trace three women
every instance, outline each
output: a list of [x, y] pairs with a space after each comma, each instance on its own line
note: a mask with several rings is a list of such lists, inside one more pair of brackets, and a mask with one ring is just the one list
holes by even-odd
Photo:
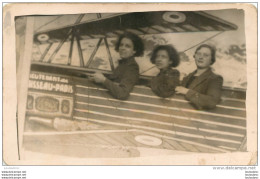
[[[158, 75], [151, 80], [150, 87], [155, 94], [161, 97], [171, 97], [174, 93], [184, 95], [186, 99], [190, 101], [197, 109], [210, 109], [215, 107], [220, 100], [223, 81], [222, 77], [213, 73], [210, 67], [215, 61], [215, 49], [209, 45], [203, 44], [198, 47], [195, 52], [194, 57], [197, 69], [184, 78], [180, 86], [180, 82], [179, 80], [180, 74], [178, 70], [171, 68], [173, 67], [177, 67], [179, 63], [179, 57], [175, 48], [169, 45], [163, 45], [159, 46], [154, 49], [150, 61], [155, 64], [160, 71]], [[130, 33], [125, 33], [120, 36], [115, 48], [115, 49], [119, 54], [121, 58], [118, 67], [114, 70], [113, 74], [107, 77], [100, 73], [96, 73], [89, 78], [98, 83], [102, 83], [116, 99], [127, 99], [134, 86], [138, 82], [139, 76], [139, 68], [134, 58], [143, 55], [144, 47], [142, 40], [137, 35]]]

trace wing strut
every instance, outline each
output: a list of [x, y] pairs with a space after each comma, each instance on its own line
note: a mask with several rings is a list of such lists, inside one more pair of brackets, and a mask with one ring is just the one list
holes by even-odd
[[38, 61], [42, 62], [50, 49], [52, 47], [53, 43], [50, 43], [47, 48], [46, 48], [44, 52], [41, 56], [40, 60]]
[[100, 38], [95, 48], [90, 57], [86, 66], [88, 69], [97, 51], [98, 50], [103, 39], [104, 38]]
[[63, 40], [60, 42], [58, 46], [52, 54], [48, 61], [48, 63], [52, 63], [51, 62], [58, 52], [62, 46], [71, 34], [72, 30], [73, 29], [70, 29]]
[[68, 65], [71, 65], [71, 61], [73, 49], [74, 40], [75, 36], [75, 30], [73, 30], [72, 35], [70, 46], [69, 56], [68, 61]]
[[107, 52], [109, 57], [109, 61], [111, 66], [111, 70], [114, 71], [114, 66], [112, 58], [109, 47], [106, 36], [104, 39], [104, 40]]
[[[58, 46], [52, 54], [48, 61], [48, 63], [52, 63], [51, 62], [58, 52], [62, 46], [72, 33], [73, 26], [68, 32], [65, 37], [59, 44]], [[84, 16], [84, 14], [81, 14], [78, 18], [74, 24], [78, 24], [82, 19]]]
[[81, 47], [79, 34], [77, 33], [76, 35], [76, 39], [77, 43], [79, 56], [80, 58], [80, 66], [83, 67], [84, 67], [84, 60], [82, 52], [82, 48]]

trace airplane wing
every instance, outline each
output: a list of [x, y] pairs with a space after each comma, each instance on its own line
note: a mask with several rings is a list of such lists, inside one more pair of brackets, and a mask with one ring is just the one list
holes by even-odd
[[[138, 35], [170, 33], [189, 32], [217, 31], [237, 30], [237, 26], [236, 25], [219, 18], [206, 13], [198, 11], [194, 12], [190, 11], [157, 11], [155, 12], [138, 12], [122, 14], [110, 17], [105, 16], [105, 14], [100, 14], [100, 17], [89, 22], [79, 23], [57, 29], [42, 31], [35, 33], [34, 38], [34, 42], [39, 44], [48, 43], [58, 42], [63, 40], [65, 36], [73, 30], [80, 36], [81, 40], [105, 37], [116, 37], [126, 31], [134, 33]], [[70, 38], [66, 39], [69, 40]]]

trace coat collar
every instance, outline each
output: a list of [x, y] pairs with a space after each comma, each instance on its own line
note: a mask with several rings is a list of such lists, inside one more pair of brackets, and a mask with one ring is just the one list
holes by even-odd
[[159, 73], [160, 74], [167, 74], [170, 70], [171, 72], [171, 67], [169, 67], [165, 69], [161, 69]]
[[135, 61], [135, 60], [133, 56], [125, 59], [123, 59], [119, 60], [119, 64], [124, 64], [128, 65], [136, 62]]
[[[189, 87], [191, 89], [193, 89], [201, 83], [207, 79], [211, 76], [212, 72], [211, 68], [208, 69], [208, 70], [204, 72], [199, 76], [197, 76], [197, 78], [193, 81]], [[196, 72], [196, 69], [195, 71], [191, 73], [188, 77], [188, 79], [193, 76]]]

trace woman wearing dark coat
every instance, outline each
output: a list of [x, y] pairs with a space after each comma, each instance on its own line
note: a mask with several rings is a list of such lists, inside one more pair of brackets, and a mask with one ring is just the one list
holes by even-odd
[[185, 98], [191, 102], [196, 108], [201, 109], [210, 109], [215, 108], [220, 101], [222, 88], [223, 84], [223, 77], [212, 72], [211, 66], [215, 61], [215, 48], [209, 45], [203, 44], [196, 49], [194, 57], [197, 68], [198, 69], [188, 75], [189, 76], [184, 77], [181, 86], [176, 87], [176, 93], [185, 95]]
[[151, 80], [150, 86], [153, 92], [157, 95], [164, 98], [172, 96], [175, 92], [175, 87], [179, 85], [179, 82], [180, 74], [178, 70], [171, 68], [178, 66], [179, 62], [179, 58], [178, 53], [175, 48], [170, 45], [162, 45], [158, 46], [154, 49], [150, 61], [154, 64], [156, 64], [156, 66], [160, 71], [158, 75]]
[[119, 61], [119, 65], [117, 67], [113, 72], [113, 74], [107, 77], [106, 77], [101, 73], [96, 73], [90, 76], [90, 79], [96, 82], [96, 83], [100, 83], [104, 85], [110, 92], [112, 96], [118, 99], [124, 100], [128, 98], [134, 86], [138, 81], [139, 77], [139, 67], [137, 63], [136, 62], [134, 57], [142, 56], [143, 55], [144, 47], [143, 43], [140, 37], [132, 33], [123, 33], [119, 38], [116, 44], [115, 49], [119, 54], [121, 58]]

